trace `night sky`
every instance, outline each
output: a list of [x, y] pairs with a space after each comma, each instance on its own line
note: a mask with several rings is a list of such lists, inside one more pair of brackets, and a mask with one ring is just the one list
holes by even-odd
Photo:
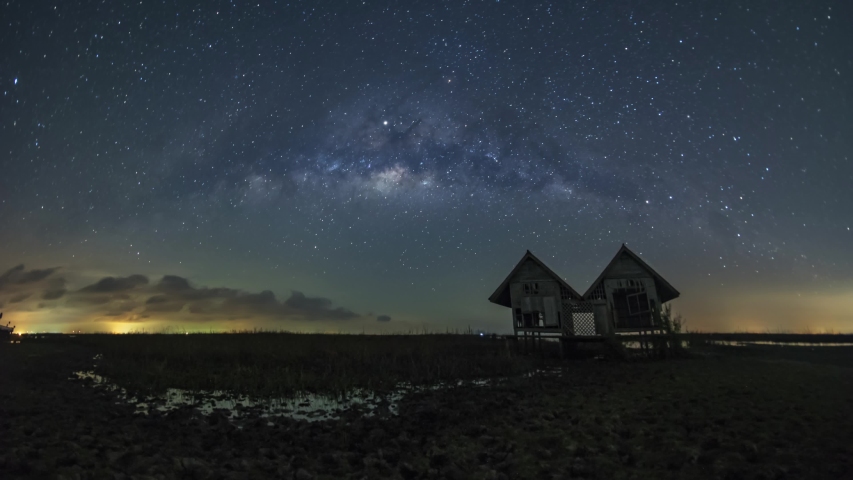
[[528, 248], [582, 293], [624, 242], [682, 292], [673, 308], [685, 316], [687, 329], [710, 331], [853, 331], [853, 3], [846, 1], [677, 2], [474, 2], [470, 1], [352, 2], [37, 2], [20, 0], [0, 4], [0, 303], [7, 319], [21, 331], [204, 331], [254, 328], [316, 332], [396, 332], [455, 329], [511, 330], [510, 312], [486, 300]]

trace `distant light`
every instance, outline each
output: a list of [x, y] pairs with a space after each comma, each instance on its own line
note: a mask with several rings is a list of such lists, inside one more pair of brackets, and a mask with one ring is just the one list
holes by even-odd
[[480, 336], [484, 336], [484, 332], [483, 334], [481, 331]]

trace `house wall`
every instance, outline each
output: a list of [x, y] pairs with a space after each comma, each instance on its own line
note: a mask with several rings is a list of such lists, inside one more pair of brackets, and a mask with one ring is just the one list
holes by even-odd
[[[515, 333], [524, 332], [585, 336], [614, 334], [617, 330], [628, 331], [647, 330], [661, 327], [661, 304], [654, 273], [628, 253], [623, 253], [611, 263], [595, 288], [583, 300], [563, 287], [563, 282], [546, 268], [541, 267], [539, 263], [529, 258], [517, 267], [505, 284], [507, 288], [501, 287], [500, 299], [491, 301], [506, 306], [509, 299], [511, 317]], [[530, 320], [539, 319], [538, 311], [542, 313], [543, 325], [534, 327], [524, 324], [525, 313]], [[524, 285], [536, 282], [538, 287], [536, 292], [525, 291]], [[677, 297], [678, 291], [671, 294], [668, 286], [664, 285], [664, 294]], [[522, 325], [517, 324], [517, 315], [521, 315]], [[644, 296], [648, 304], [648, 309], [644, 308]]]
[[[516, 324], [516, 309], [521, 309], [521, 313], [541, 312], [545, 315], [545, 327], [559, 328], [558, 314], [561, 300], [560, 285], [548, 272], [532, 261], [528, 259], [511, 278], [509, 283], [511, 302], [511, 312], [514, 331], [520, 330]], [[523, 284], [536, 283], [538, 287], [538, 293], [525, 293]]]
[[635, 289], [645, 292], [652, 305], [652, 317], [655, 325], [660, 325], [660, 304], [659, 297], [654, 280], [651, 276], [651, 273], [627, 254], [622, 254], [605, 274], [602, 281], [605, 293], [605, 300], [604, 309], [600, 304], [595, 310], [596, 325], [608, 333], [616, 329], [617, 316], [616, 307], [614, 303], [614, 291], [621, 289]]
[[593, 309], [594, 319], [596, 326], [596, 332], [602, 335], [608, 335], [613, 333], [613, 323], [606, 302], [602, 301], [600, 302], [593, 302]]
[[518, 269], [510, 280], [510, 283], [516, 282], [537, 281], [535, 280], [546, 281], [554, 281], [554, 278], [545, 270], [532, 260], [528, 259]]
[[656, 290], [654, 280], [650, 277], [636, 277], [632, 278], [612, 278], [604, 280], [604, 284], [607, 300], [608, 315], [610, 320], [611, 325], [615, 328], [620, 319], [618, 318], [619, 314], [616, 307], [614, 295], [614, 291], [626, 289], [634, 291], [647, 293], [646, 294], [652, 308], [652, 315], [653, 321], [656, 325], [660, 324], [659, 312], [660, 308], [660, 304]]
[[605, 275], [604, 279], [627, 278], [650, 277], [650, 273], [643, 267], [627, 254], [623, 253], [617, 261], [612, 266]]

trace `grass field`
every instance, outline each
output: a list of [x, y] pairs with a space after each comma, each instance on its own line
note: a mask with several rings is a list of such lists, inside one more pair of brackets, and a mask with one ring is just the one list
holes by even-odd
[[[385, 337], [265, 335], [85, 336], [48, 343], [31, 342], [0, 347], [0, 470], [4, 478], [395, 478], [508, 479], [512, 478], [663, 479], [714, 479], [853, 478], [853, 347], [705, 347], [688, 358], [652, 361], [546, 360], [516, 354], [502, 343], [466, 336]], [[309, 423], [285, 418], [247, 420], [238, 427], [218, 414], [203, 416], [191, 407], [166, 414], [137, 415], [110, 392], [67, 379], [72, 371], [91, 367], [93, 355], [102, 354], [98, 369], [123, 386], [152, 391], [170, 386], [185, 388], [233, 388], [269, 395], [303, 390], [334, 391], [355, 387], [386, 388], [399, 380], [430, 384], [457, 378], [502, 377], [488, 386], [425, 390], [413, 393], [400, 402], [398, 415], [363, 417], [356, 410], [331, 421]], [[551, 365], [550, 375], [527, 376], [520, 374], [544, 365]]]
[[224, 390], [256, 397], [279, 397], [302, 393], [343, 394], [356, 388], [387, 392], [403, 381], [418, 386], [451, 381], [517, 375], [531, 370], [542, 361], [536, 358], [513, 355], [507, 342], [473, 335], [402, 335], [388, 336], [261, 333], [255, 334], [126, 335], [82, 335], [77, 341], [102, 355], [96, 372], [113, 380], [133, 393], [159, 393], [170, 387], [191, 390]]

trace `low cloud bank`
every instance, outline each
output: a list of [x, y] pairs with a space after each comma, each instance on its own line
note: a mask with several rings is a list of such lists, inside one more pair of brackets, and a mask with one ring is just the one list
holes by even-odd
[[[62, 311], [64, 317], [110, 321], [143, 322], [152, 320], [176, 322], [207, 322], [217, 320], [258, 320], [266, 322], [287, 321], [315, 322], [320, 321], [344, 321], [362, 317], [358, 313], [341, 306], [336, 306], [332, 300], [323, 296], [309, 296], [301, 291], [293, 290], [287, 298], [280, 300], [270, 289], [255, 293], [235, 288], [194, 286], [188, 279], [174, 275], [165, 275], [153, 283], [146, 275], [134, 274], [125, 277], [107, 276], [75, 290], [68, 288], [66, 279], [56, 274], [60, 267], [28, 270], [21, 264], [0, 275], [0, 304], [12, 310], [25, 311]], [[379, 316], [378, 321], [388, 321], [391, 317]]]

